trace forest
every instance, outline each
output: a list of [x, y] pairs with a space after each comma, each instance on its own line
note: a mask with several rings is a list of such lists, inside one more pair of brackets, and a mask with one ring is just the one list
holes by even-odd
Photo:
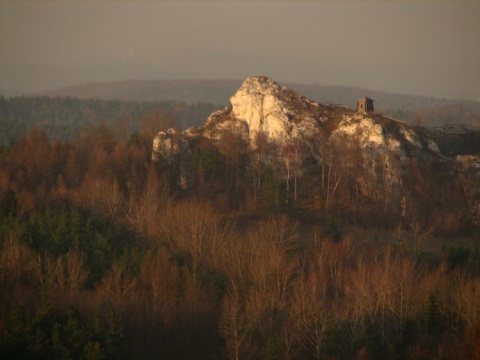
[[[446, 195], [436, 204], [444, 209], [442, 224], [432, 224], [432, 218], [420, 216], [400, 224], [395, 216], [358, 198], [350, 178], [343, 176], [338, 188], [322, 186], [318, 173], [280, 184], [269, 169], [238, 149], [243, 145], [234, 138], [225, 140], [232, 152], [223, 155], [205, 141], [194, 156], [195, 186], [187, 191], [180, 189], [176, 167], [151, 159], [153, 133], [171, 125], [171, 119], [163, 113], [149, 118], [134, 132], [118, 132], [104, 124], [89, 125], [65, 139], [57, 133], [54, 138], [41, 126], [32, 126], [27, 133], [14, 138], [0, 149], [0, 359], [435, 359], [480, 359], [480, 246], [472, 242], [445, 241], [438, 251], [422, 246], [429, 235], [447, 236], [452, 240], [461, 235], [475, 239], [479, 229], [467, 229], [452, 216], [463, 200]], [[417, 214], [431, 213], [432, 198], [440, 197], [420, 171], [411, 185], [418, 193]], [[372, 230], [370, 239], [361, 239], [349, 230], [353, 227]], [[413, 175], [421, 164], [411, 163]], [[318, 189], [318, 198], [311, 197], [312, 189]], [[363, 209], [365, 213], [352, 213], [352, 208]], [[385, 241], [386, 232], [396, 241]]]
[[[359, 88], [340, 86], [329, 86], [314, 84], [287, 83], [282, 84], [311, 99], [321, 103], [332, 103], [343, 104], [348, 107], [355, 108], [356, 100], [366, 95], [375, 100], [375, 109], [386, 115], [409, 122], [416, 122], [421, 121], [425, 126], [436, 127], [451, 123], [461, 123], [480, 127], [480, 102], [472, 100], [448, 99], [401, 94], [397, 94]], [[242, 80], [216, 80], [212, 81], [202, 80], [191, 81], [187, 80], [159, 80], [139, 81], [133, 81], [94, 83], [73, 86], [55, 91], [50, 91], [45, 94], [52, 96], [87, 98], [116, 99], [126, 101], [136, 100], [143, 101], [158, 99], [172, 100], [189, 103], [209, 103], [217, 105], [217, 109], [229, 104], [229, 96], [233, 95], [241, 84]]]
[[98, 98], [82, 99], [71, 97], [31, 96], [13, 97], [6, 97], [0, 96], [0, 146], [5, 146], [27, 133], [30, 128], [34, 126], [46, 133], [51, 140], [58, 138], [64, 141], [68, 140], [90, 127], [106, 126], [117, 137], [125, 139], [134, 131], [141, 131], [149, 127], [153, 132], [152, 123], [159, 118], [170, 121], [175, 118], [175, 125], [183, 129], [192, 126], [200, 125], [208, 115], [216, 109], [212, 104], [198, 102], [188, 104], [184, 102], [172, 101], [135, 101], [103, 100]]

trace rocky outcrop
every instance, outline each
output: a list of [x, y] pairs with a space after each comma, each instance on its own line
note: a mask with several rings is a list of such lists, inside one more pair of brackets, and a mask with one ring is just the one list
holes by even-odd
[[[418, 195], [407, 190], [406, 184], [412, 184], [412, 169], [417, 169], [417, 177], [428, 177], [425, 164], [450, 164], [446, 168], [451, 169], [453, 161], [442, 156], [431, 132], [425, 128], [372, 113], [360, 114], [343, 107], [314, 102], [280, 85], [268, 77], [248, 77], [230, 99], [231, 105], [210, 115], [203, 126], [189, 129], [181, 133], [171, 130], [159, 133], [154, 139], [153, 148], [154, 157], [170, 163], [174, 161], [181, 164], [187, 164], [192, 151], [202, 139], [218, 145], [219, 151], [231, 151], [231, 146], [225, 145], [226, 133], [233, 134], [244, 142], [247, 152], [258, 152], [261, 140], [271, 145], [263, 148], [260, 160], [273, 167], [277, 177], [283, 181], [288, 181], [292, 175], [302, 177], [305, 160], [314, 161], [320, 169], [338, 164], [336, 170], [353, 179], [361, 195], [396, 208], [397, 213], [409, 217], [410, 205], [417, 201]], [[457, 173], [448, 173], [450, 177], [461, 177], [472, 207], [478, 207], [479, 190], [475, 178], [479, 174], [474, 161], [460, 160]], [[475, 210], [470, 215], [480, 223], [479, 211]], [[188, 166], [182, 165], [183, 173], [188, 172]]]
[[293, 91], [281, 86], [267, 77], [251, 77], [246, 80], [235, 94], [229, 99], [232, 105], [231, 120], [244, 121], [247, 125], [251, 141], [256, 133], [263, 133], [267, 135], [270, 140], [280, 143], [284, 143], [293, 137], [300, 137], [305, 134], [305, 131], [314, 131], [322, 112], [319, 104], [303, 97]]
[[[376, 147], [395, 152], [402, 151], [407, 153], [413, 148], [438, 153], [438, 147], [424, 128], [414, 127], [405, 123], [370, 114], [359, 114], [341, 107], [320, 104], [305, 98], [266, 77], [251, 77], [246, 79], [239, 89], [230, 99], [231, 105], [222, 110], [212, 113], [203, 126], [193, 129], [189, 129], [183, 132], [184, 140], [188, 141], [198, 136], [208, 137], [213, 139], [220, 130], [229, 128], [245, 136], [253, 146], [257, 134], [264, 134], [270, 142], [274, 142], [283, 147], [293, 139], [304, 141], [315, 141], [314, 137], [324, 138], [329, 136], [338, 137], [346, 136], [347, 140], [353, 138], [361, 143], [364, 148]], [[178, 134], [170, 132], [161, 132], [154, 140], [153, 148], [155, 152], [164, 153], [169, 149], [174, 152], [182, 151], [173, 140]]]

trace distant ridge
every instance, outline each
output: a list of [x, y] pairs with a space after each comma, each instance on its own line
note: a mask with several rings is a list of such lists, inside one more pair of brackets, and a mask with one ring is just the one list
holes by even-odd
[[[216, 104], [228, 104], [229, 94], [233, 93], [241, 84], [243, 80], [173, 80], [128, 80], [105, 82], [88, 82], [84, 84], [77, 84], [49, 91], [35, 93], [52, 96], [67, 96], [81, 98], [97, 98], [113, 100], [132, 100], [136, 101], [167, 100], [193, 102], [208, 102]], [[396, 94], [354, 87], [293, 83], [284, 83], [285, 86], [301, 92], [317, 101], [340, 103], [349, 103], [353, 106], [357, 98], [369, 94], [377, 99], [403, 98], [435, 100], [434, 98], [410, 95]]]
[[[328, 86], [315, 84], [281, 83], [285, 86], [311, 99], [321, 103], [329, 103], [342, 104], [353, 109], [359, 97], [367, 96], [375, 100], [375, 109], [382, 114], [409, 122], [414, 121], [421, 121], [428, 126], [439, 126], [449, 123], [463, 123], [480, 127], [480, 102], [472, 101], [442, 99], [431, 97], [391, 93], [354, 87], [336, 86]], [[109, 82], [92, 82], [65, 87], [52, 91], [41, 92], [33, 95], [44, 95], [64, 97], [93, 98], [112, 100], [151, 101], [155, 100], [166, 101], [176, 101], [190, 103], [209, 103], [221, 106], [229, 104], [229, 97], [241, 84], [242, 80], [125, 80]]]
[[102, 82], [91, 82], [59, 88], [59, 89], [42, 93], [51, 96], [68, 96], [80, 98], [97, 98], [109, 100], [122, 100], [145, 101], [160, 100], [164, 101], [199, 102], [203, 102], [222, 105], [228, 103], [228, 96], [241, 84], [241, 80], [129, 80], [122, 81]]

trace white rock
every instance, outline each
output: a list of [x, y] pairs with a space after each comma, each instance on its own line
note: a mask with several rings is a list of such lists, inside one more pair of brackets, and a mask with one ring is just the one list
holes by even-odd
[[373, 119], [362, 117], [352, 117], [354, 118], [345, 117], [333, 135], [340, 134], [348, 135], [349, 137], [356, 138], [364, 148], [370, 146], [378, 147], [385, 145], [385, 139], [383, 135], [383, 131], [381, 126], [374, 123]]
[[268, 78], [260, 77], [251, 77], [246, 80], [235, 94], [230, 99], [232, 106], [232, 115], [237, 119], [245, 121], [248, 126], [251, 141], [257, 132], [265, 132], [271, 140], [281, 142], [289, 136], [289, 120], [279, 96], [281, 89], [279, 85]]

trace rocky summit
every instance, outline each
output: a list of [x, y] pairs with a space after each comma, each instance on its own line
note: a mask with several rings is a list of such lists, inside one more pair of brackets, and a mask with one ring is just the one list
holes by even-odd
[[[288, 191], [292, 193], [290, 183], [295, 182], [294, 201], [298, 198], [296, 184], [309, 178], [312, 202], [321, 202], [320, 208], [327, 209], [335, 202], [336, 206], [346, 207], [345, 211], [368, 213], [367, 209], [373, 206], [394, 217], [400, 217], [411, 221], [428, 217], [428, 223], [450, 221], [465, 222], [480, 225], [480, 159], [478, 155], [447, 157], [439, 149], [436, 133], [426, 128], [383, 116], [377, 113], [360, 113], [342, 106], [312, 101], [264, 76], [247, 78], [230, 99], [231, 105], [210, 115], [202, 126], [179, 132], [172, 129], [158, 133], [153, 141], [153, 158], [166, 164], [175, 163], [180, 186], [186, 190], [195, 185], [196, 175], [195, 155], [206, 142], [218, 151], [219, 156], [231, 157], [233, 152], [250, 159], [238, 165], [260, 181], [267, 166], [277, 182], [284, 183]], [[446, 213], [450, 202], [448, 196], [454, 196], [458, 203]], [[430, 202], [428, 206], [420, 205], [422, 201]], [[259, 185], [257, 191], [262, 192]]]

